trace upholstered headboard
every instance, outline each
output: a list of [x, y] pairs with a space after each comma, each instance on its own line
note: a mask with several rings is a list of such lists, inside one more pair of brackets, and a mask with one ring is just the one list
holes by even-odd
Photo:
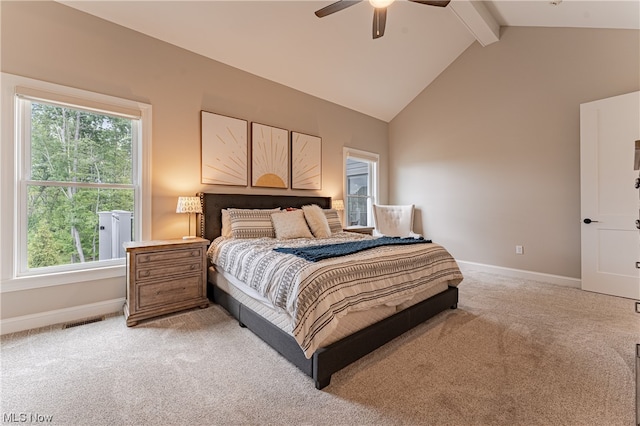
[[331, 208], [331, 197], [309, 196], [263, 195], [200, 193], [198, 195], [202, 201], [203, 212], [200, 216], [200, 223], [198, 235], [211, 241], [221, 235], [221, 210], [225, 208], [266, 209], [280, 207], [284, 208], [291, 207], [301, 208], [303, 205], [316, 204], [323, 208]]

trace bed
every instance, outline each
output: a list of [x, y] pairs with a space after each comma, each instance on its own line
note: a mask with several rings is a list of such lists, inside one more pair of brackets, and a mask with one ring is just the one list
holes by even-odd
[[[199, 235], [212, 241], [211, 252], [216, 254], [209, 257], [207, 291], [209, 299], [223, 307], [238, 320], [240, 325], [249, 329], [315, 381], [316, 389], [321, 389], [330, 384], [331, 375], [419, 324], [447, 309], [457, 308], [458, 296], [457, 286], [462, 280], [462, 275], [450, 254], [436, 244], [419, 244], [435, 252], [447, 262], [425, 288], [413, 290], [409, 297], [407, 292], [401, 301], [396, 295], [391, 303], [388, 295], [379, 306], [362, 307], [369, 303], [367, 298], [359, 296], [358, 302], [365, 300], [361, 307], [331, 316], [330, 327], [314, 329], [313, 338], [304, 341], [306, 335], [298, 330], [305, 327], [291, 325], [292, 318], [297, 318], [293, 312], [287, 312], [288, 305], [305, 304], [291, 296], [287, 306], [276, 306], [253, 289], [261, 287], [251, 279], [251, 288], [234, 274], [231, 261], [223, 262], [220, 253], [230, 246], [226, 251], [241, 250], [232, 245], [262, 248], [263, 256], [274, 257], [270, 238], [249, 243], [222, 237], [222, 209], [255, 209], [298, 208], [314, 204], [324, 209], [330, 209], [331, 201], [330, 197], [199, 193], [204, 211], [200, 216]], [[353, 265], [354, 256], [373, 256], [378, 249], [389, 253], [396, 248], [382, 247], [336, 259], [323, 260], [312, 266], [303, 266], [296, 269], [323, 271], [334, 276], [344, 273], [340, 268], [348, 268], [339, 264], [346, 262]], [[359, 239], [372, 239], [362, 234], [335, 232], [328, 241]], [[398, 273], [394, 279], [397, 285], [408, 291], [411, 280]], [[305, 261], [290, 255], [290, 265], [299, 265]], [[314, 273], [320, 276], [319, 272], [312, 272], [305, 275], [309, 282], [313, 281]], [[324, 317], [317, 317], [311, 324], [317, 324]], [[217, 259], [217, 264], [212, 264], [211, 259]], [[414, 247], [402, 249], [417, 251]]]

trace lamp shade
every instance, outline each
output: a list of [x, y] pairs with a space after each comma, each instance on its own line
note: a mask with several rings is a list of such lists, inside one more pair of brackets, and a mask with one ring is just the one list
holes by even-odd
[[178, 202], [177, 204], [176, 213], [202, 213], [202, 208], [201, 203], [199, 197], [178, 197]]
[[334, 200], [332, 201], [332, 205], [333, 209], [340, 211], [344, 210], [344, 202], [341, 198], [340, 200]]

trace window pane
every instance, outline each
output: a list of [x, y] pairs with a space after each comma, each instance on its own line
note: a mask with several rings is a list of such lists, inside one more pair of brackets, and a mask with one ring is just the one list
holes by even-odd
[[370, 166], [369, 162], [348, 158], [346, 164], [347, 186], [347, 210], [348, 214], [346, 226], [366, 226], [369, 224], [368, 215], [368, 201], [371, 195], [369, 183], [370, 181]]
[[98, 183], [132, 184], [132, 120], [60, 106], [31, 102], [31, 146], [30, 150], [31, 172], [31, 180]]
[[28, 193], [27, 208], [27, 237], [28, 269], [88, 262], [124, 257], [123, 242], [132, 240], [133, 231], [132, 220], [134, 204], [134, 189], [115, 189], [83, 188], [30, 185], [26, 188]]
[[370, 195], [368, 187], [370, 168], [369, 162], [357, 160], [348, 157], [346, 164], [346, 172], [348, 183], [348, 195]]
[[348, 196], [347, 198], [348, 208], [348, 215], [347, 226], [368, 226], [368, 197], [361, 198]]

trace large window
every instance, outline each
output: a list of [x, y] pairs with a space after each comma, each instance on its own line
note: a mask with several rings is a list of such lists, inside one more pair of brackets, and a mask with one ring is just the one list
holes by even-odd
[[26, 255], [21, 270], [28, 271], [45, 267], [84, 263], [123, 257], [122, 243], [132, 240], [135, 230], [131, 225], [134, 209], [133, 153], [134, 141], [138, 139], [138, 118], [120, 117], [106, 113], [89, 111], [74, 107], [20, 97], [19, 104], [22, 112], [19, 116], [26, 130], [21, 144], [23, 149], [23, 176], [19, 192], [26, 202], [24, 217], [26, 234], [20, 236], [22, 241], [26, 238]]
[[344, 153], [345, 197], [346, 197], [345, 214], [345, 226], [373, 226], [372, 207], [377, 199], [378, 175], [377, 171], [379, 158], [377, 154], [367, 152], [348, 148], [344, 148]]
[[[3, 271], [3, 284], [11, 278], [48, 275], [52, 273], [95, 270], [99, 268], [125, 265], [123, 243], [149, 236], [150, 226], [142, 224], [149, 221], [149, 174], [151, 109], [149, 105], [9, 75], [3, 74], [3, 109], [11, 104], [11, 111], [3, 110], [3, 127], [11, 115], [11, 133], [3, 130], [2, 165], [14, 170], [15, 181], [2, 183], [4, 213], [6, 203], [14, 199], [11, 215], [2, 217], [2, 238], [10, 237], [14, 249], [11, 262], [3, 260], [3, 267], [10, 265], [11, 275]], [[14, 141], [12, 151], [5, 144], [10, 136]], [[5, 100], [10, 95], [12, 103]]]

